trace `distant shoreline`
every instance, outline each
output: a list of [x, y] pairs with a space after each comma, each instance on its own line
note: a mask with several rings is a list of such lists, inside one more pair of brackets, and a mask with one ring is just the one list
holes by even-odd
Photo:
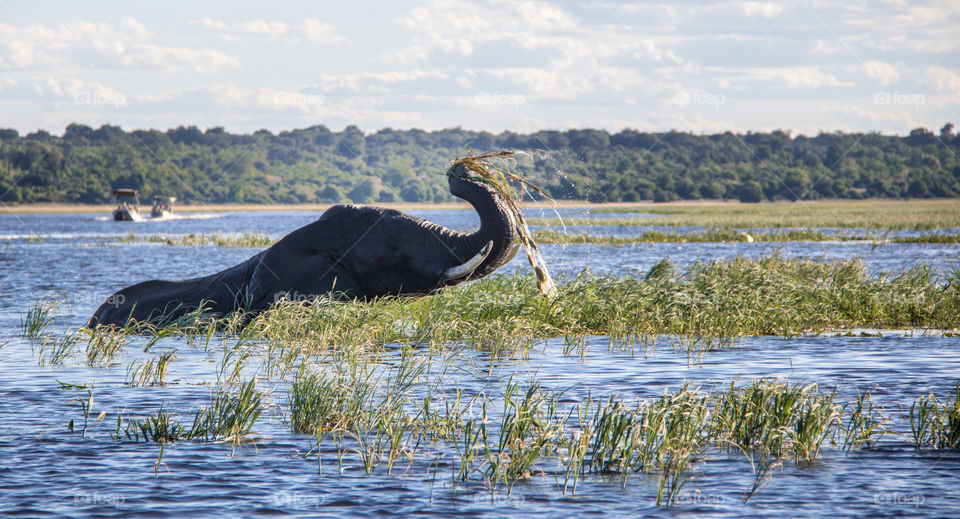
[[[753, 206], [757, 207], [798, 204], [805, 205], [830, 204], [836, 205], [875, 204], [919, 204], [957, 200], [953, 198], [906, 199], [868, 198], [866, 199], [824, 199], [793, 202], [784, 200], [753, 203], [745, 203], [734, 200], [686, 200], [667, 202], [642, 201], [638, 202], [614, 202], [594, 203], [572, 200], [560, 200], [556, 202], [557, 207], [566, 208], [599, 208], [610, 209], [614, 208], [635, 209], [672, 207], [733, 206]], [[336, 204], [329, 203], [317, 204], [258, 204], [224, 203], [216, 204], [176, 205], [175, 210], [182, 213], [215, 212], [313, 211], [320, 212]], [[0, 214], [112, 213], [115, 206], [110, 204], [35, 203], [37, 204], [0, 204]], [[467, 202], [444, 202], [442, 203], [384, 203], [370, 204], [404, 211], [419, 210], [447, 210], [466, 209], [470, 207]], [[554, 205], [546, 201], [535, 202], [525, 201], [520, 206], [531, 208], [550, 208]], [[150, 206], [146, 203], [142, 208], [142, 212], [149, 213]]]
[[[255, 204], [226, 203], [216, 204], [176, 205], [175, 212], [250, 212], [273, 211], [323, 211], [335, 204], [330, 203], [320, 204]], [[68, 213], [111, 213], [116, 206], [109, 204], [35, 203], [37, 204], [0, 205], [0, 214], [45, 214]], [[651, 201], [594, 203], [579, 201], [559, 200], [556, 205], [563, 208], [587, 208], [591, 207], [618, 208], [719, 205], [739, 205], [737, 201], [708, 200], [682, 201], [655, 203]], [[470, 207], [467, 202], [444, 202], [442, 203], [384, 203], [370, 204], [404, 211], [417, 210], [442, 210], [465, 209]], [[522, 202], [522, 207], [541, 208], [552, 208], [551, 202]], [[142, 212], [149, 212], [150, 206], [145, 204], [142, 208]]]

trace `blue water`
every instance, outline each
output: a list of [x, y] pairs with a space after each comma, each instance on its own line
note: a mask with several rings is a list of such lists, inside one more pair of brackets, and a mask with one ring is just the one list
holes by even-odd
[[[451, 487], [452, 449], [441, 445], [425, 447], [422, 454], [388, 474], [382, 466], [368, 476], [354, 454], [345, 455], [341, 466], [335, 446], [329, 441], [320, 444], [321, 475], [312, 437], [290, 433], [286, 405], [291, 377], [270, 376], [254, 361], [243, 375], [257, 378], [269, 404], [254, 429], [260, 439], [233, 450], [229, 444], [188, 442], [167, 445], [158, 466], [159, 445], [113, 441], [109, 435], [118, 413], [154, 412], [162, 405], [188, 423], [194, 411], [209, 402], [224, 351], [168, 338], [144, 354], [145, 338], [134, 338], [108, 366], [88, 367], [81, 351], [60, 366], [38, 365], [38, 351], [17, 330], [23, 314], [36, 300], [67, 294], [51, 333], [75, 331], [110, 292], [148, 278], [186, 278], [209, 273], [247, 259], [257, 250], [116, 242], [123, 235], [260, 232], [277, 237], [317, 218], [317, 213], [295, 212], [201, 214], [137, 224], [108, 221], [103, 215], [0, 215], [0, 516], [162, 516], [167, 517], [281, 515], [323, 516], [450, 515], [553, 517], [581, 514], [674, 516], [701, 513], [724, 517], [857, 515], [956, 516], [960, 513], [960, 453], [915, 450], [909, 443], [909, 406], [918, 395], [934, 391], [942, 400], [960, 379], [960, 338], [904, 332], [875, 337], [746, 337], [734, 347], [706, 353], [697, 362], [665, 339], [624, 351], [610, 346], [608, 337], [590, 337], [583, 354], [564, 355], [562, 339], [535, 342], [528, 356], [492, 358], [482, 350], [455, 345], [442, 381], [445, 390], [498, 393], [510, 377], [522, 382], [536, 377], [547, 390], [563, 391], [562, 406], [571, 407], [588, 395], [617, 395], [630, 399], [654, 398], [688, 383], [708, 391], [737, 377], [745, 384], [758, 377], [782, 377], [794, 382], [813, 382], [849, 401], [860, 390], [871, 390], [887, 419], [887, 433], [876, 447], [845, 453], [827, 445], [819, 462], [800, 466], [787, 459], [753, 500], [741, 502], [754, 477], [743, 454], [714, 448], [702, 453], [674, 507], [656, 507], [657, 476], [633, 474], [622, 489], [618, 478], [586, 474], [573, 495], [559, 490], [555, 467], [545, 460], [531, 479], [518, 483], [511, 492], [486, 490], [479, 481]], [[662, 258], [670, 258], [681, 270], [694, 262], [770, 255], [836, 260], [860, 257], [870, 273], [895, 272], [923, 263], [942, 274], [958, 266], [957, 246], [940, 245], [790, 242], [773, 244], [729, 243], [541, 246], [548, 265], [560, 278], [586, 270], [618, 276], [641, 275]], [[128, 366], [170, 348], [178, 352], [163, 387], [128, 386]], [[464, 231], [479, 223], [470, 211], [421, 211], [415, 214]], [[93, 422], [102, 410], [106, 418], [80, 434], [87, 389], [61, 389], [61, 382], [94, 386]], [[531, 275], [522, 255], [502, 270]], [[397, 360], [388, 350], [379, 362], [389, 366]]]

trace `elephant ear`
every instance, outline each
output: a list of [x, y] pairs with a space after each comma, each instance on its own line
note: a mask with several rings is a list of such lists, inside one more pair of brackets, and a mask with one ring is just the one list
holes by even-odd
[[324, 296], [333, 291], [351, 293], [355, 288], [355, 284], [338, 262], [343, 254], [344, 246], [339, 223], [325, 214], [319, 220], [292, 232], [266, 250], [250, 277], [248, 300], [245, 309], [254, 312], [264, 311], [280, 299], [305, 300]]

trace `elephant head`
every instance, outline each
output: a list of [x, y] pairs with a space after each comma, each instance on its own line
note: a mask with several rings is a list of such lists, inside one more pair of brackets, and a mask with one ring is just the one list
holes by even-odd
[[487, 184], [470, 178], [466, 167], [459, 165], [451, 171], [448, 181], [451, 193], [471, 204], [480, 217], [481, 227], [473, 233], [459, 232], [396, 210], [373, 206], [337, 205], [326, 210], [319, 219], [290, 233], [266, 250], [235, 266], [205, 277], [181, 281], [148, 281], [128, 287], [112, 295], [93, 315], [89, 325], [108, 324], [123, 325], [130, 318], [139, 321], [175, 318], [201, 307], [220, 314], [241, 310], [255, 314], [284, 299], [304, 300], [330, 296], [363, 299], [397, 295], [408, 296], [425, 295], [447, 286], [488, 275], [511, 260], [518, 250], [516, 224], [501, 196]]

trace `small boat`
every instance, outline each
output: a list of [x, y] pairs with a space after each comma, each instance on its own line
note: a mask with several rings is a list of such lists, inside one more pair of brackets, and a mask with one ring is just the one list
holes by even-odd
[[140, 202], [139, 191], [132, 189], [117, 189], [113, 191], [113, 201], [116, 206], [113, 212], [113, 217], [115, 221], [131, 221], [138, 222], [144, 220], [140, 213]]
[[154, 196], [153, 199], [153, 206], [151, 210], [151, 218], [159, 218], [169, 216], [173, 214], [174, 210], [173, 206], [177, 199], [176, 197]]

